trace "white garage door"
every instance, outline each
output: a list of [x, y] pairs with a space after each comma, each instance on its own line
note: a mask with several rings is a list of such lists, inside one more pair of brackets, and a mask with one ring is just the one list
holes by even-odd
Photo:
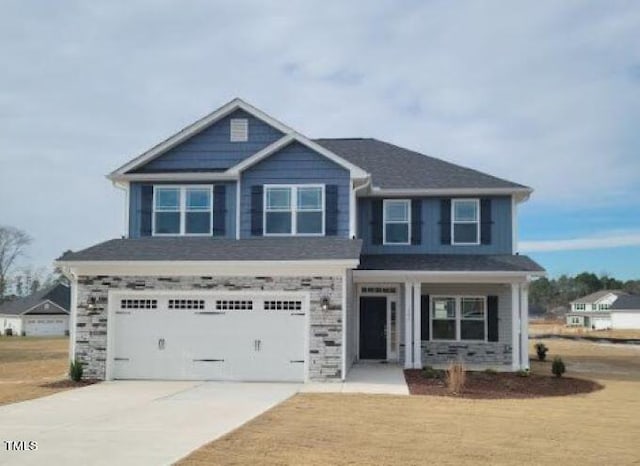
[[68, 329], [68, 316], [46, 315], [40, 315], [38, 316], [26, 316], [24, 319], [24, 331], [27, 336], [56, 336], [65, 335], [65, 333]]
[[640, 310], [638, 311], [626, 311], [612, 312], [611, 317], [612, 329], [640, 329]]
[[113, 378], [120, 379], [227, 380], [256, 381], [304, 381], [305, 371], [306, 303], [301, 297], [271, 296], [238, 296], [192, 295], [130, 295], [117, 298], [113, 327], [113, 352]]
[[611, 328], [611, 319], [606, 317], [592, 317], [591, 321], [591, 325], [597, 330], [602, 330]]

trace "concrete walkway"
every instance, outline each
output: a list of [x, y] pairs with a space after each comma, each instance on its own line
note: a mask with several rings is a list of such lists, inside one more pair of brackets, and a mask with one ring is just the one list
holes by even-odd
[[303, 385], [300, 392], [331, 393], [352, 393], [375, 394], [409, 395], [408, 389], [401, 366], [394, 364], [370, 363], [359, 363], [352, 366], [347, 374], [347, 378], [345, 382], [327, 383], [310, 383]]
[[[47, 397], [0, 407], [0, 465], [154, 465], [171, 464], [199, 447], [236, 428], [299, 391], [300, 384], [196, 382], [152, 382], [121, 381], [109, 382], [63, 392]], [[37, 451], [7, 451], [6, 441], [37, 441]]]

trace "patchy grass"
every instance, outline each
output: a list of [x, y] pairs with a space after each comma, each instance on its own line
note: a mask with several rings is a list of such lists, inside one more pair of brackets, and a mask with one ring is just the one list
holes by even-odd
[[41, 397], [69, 388], [55, 383], [67, 379], [69, 342], [67, 337], [53, 338], [23, 337], [0, 337], [0, 405]]
[[563, 322], [553, 321], [555, 322], [544, 321], [540, 322], [530, 323], [529, 328], [530, 335], [533, 337], [544, 334], [563, 335], [583, 336], [620, 339], [640, 339], [640, 330], [592, 330], [588, 328], [578, 327], [567, 327]]
[[[182, 465], [231, 464], [447, 464], [465, 465], [486, 464], [561, 464], [565, 465], [638, 464], [637, 438], [640, 428], [640, 349], [578, 342], [548, 340], [549, 359], [561, 355], [567, 364], [567, 375], [594, 377], [606, 388], [588, 395], [520, 400], [473, 400], [444, 397], [325, 394], [299, 394], [233, 432], [205, 446], [182, 461]], [[532, 372], [551, 372], [551, 363], [533, 363]]]

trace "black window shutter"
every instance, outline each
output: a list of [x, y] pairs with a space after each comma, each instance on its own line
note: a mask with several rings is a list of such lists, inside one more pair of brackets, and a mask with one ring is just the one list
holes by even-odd
[[251, 187], [251, 234], [254, 236], [263, 236], [263, 185], [256, 185]]
[[379, 245], [383, 243], [383, 199], [376, 199], [371, 201], [372, 211], [371, 228], [371, 232], [372, 244]]
[[141, 185], [140, 212], [140, 236], [152, 236], [153, 197], [153, 185]]
[[488, 341], [496, 342], [499, 340], [498, 317], [498, 296], [487, 296], [487, 321], [488, 333], [487, 337]]
[[422, 234], [422, 201], [419, 199], [413, 199], [411, 202], [411, 244], [416, 245], [421, 244]]
[[481, 223], [480, 228], [481, 244], [491, 244], [492, 240], [491, 237], [493, 221], [492, 220], [491, 203], [491, 199], [484, 198], [480, 200], [480, 217]]
[[226, 185], [215, 185], [214, 188], [213, 222], [213, 236], [225, 236], [226, 232]]
[[328, 236], [336, 236], [338, 233], [338, 185], [325, 185], [325, 234]]
[[429, 301], [429, 295], [421, 295], [421, 341], [429, 341], [430, 322]]
[[449, 245], [452, 243], [451, 238], [451, 199], [442, 199], [440, 203], [440, 218], [441, 240], [441, 244], [445, 244]]

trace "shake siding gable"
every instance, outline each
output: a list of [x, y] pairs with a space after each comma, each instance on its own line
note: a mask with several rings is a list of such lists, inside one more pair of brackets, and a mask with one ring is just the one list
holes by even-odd
[[249, 168], [242, 174], [241, 183], [241, 214], [240, 218], [241, 238], [251, 238], [251, 198], [252, 186], [270, 184], [316, 184], [335, 185], [337, 190], [337, 237], [349, 237], [349, 203], [350, 175], [348, 171], [325, 157], [299, 143], [294, 142]]
[[[221, 171], [229, 168], [274, 142], [282, 137], [283, 133], [264, 122], [250, 115], [242, 110], [236, 110], [229, 115], [139, 168], [132, 173], [176, 172]], [[248, 119], [248, 140], [244, 142], [230, 142], [230, 120], [236, 118]]]

